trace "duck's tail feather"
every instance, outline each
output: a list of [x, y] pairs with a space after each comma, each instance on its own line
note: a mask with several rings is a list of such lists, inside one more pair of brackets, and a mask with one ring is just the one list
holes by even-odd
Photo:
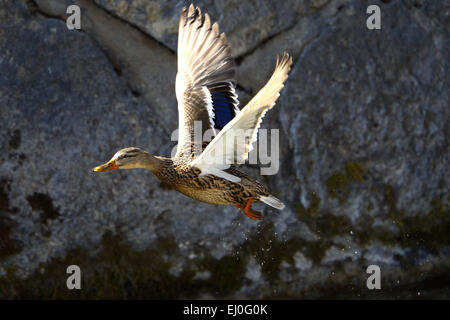
[[285, 208], [285, 204], [282, 202], [277, 198], [271, 195], [267, 196], [262, 196], [258, 199], [266, 204], [277, 209], [281, 210]]

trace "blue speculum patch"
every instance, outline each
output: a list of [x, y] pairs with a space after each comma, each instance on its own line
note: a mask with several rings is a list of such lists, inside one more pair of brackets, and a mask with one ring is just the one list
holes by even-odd
[[235, 115], [234, 108], [233, 100], [229, 97], [227, 92], [213, 92], [211, 96], [212, 96], [213, 106], [213, 110], [215, 114], [214, 122], [217, 129], [222, 129], [227, 123], [233, 119]]

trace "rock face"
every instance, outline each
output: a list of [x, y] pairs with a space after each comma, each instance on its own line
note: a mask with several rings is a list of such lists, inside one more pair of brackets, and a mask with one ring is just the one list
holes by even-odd
[[[176, 125], [177, 113], [174, 89], [178, 18], [182, 5], [176, 1], [75, 1], [82, 8], [82, 31], [69, 31], [65, 23], [67, 6], [73, 1], [0, 1], [0, 298], [222, 298], [272, 298], [363, 297], [388, 298], [447, 297], [450, 263], [449, 168], [449, 107], [450, 5], [435, 1], [380, 1], [382, 30], [366, 29], [366, 6], [359, 1], [304, 1], [262, 2], [201, 1], [197, 4], [226, 32], [237, 60], [237, 79], [242, 105], [265, 84], [273, 69], [276, 55], [286, 50], [294, 56], [294, 65], [276, 108], [268, 113], [262, 127], [279, 129], [280, 170], [278, 174], [259, 178], [288, 205], [283, 212], [260, 206], [264, 216], [260, 223], [249, 220], [235, 208], [199, 203], [163, 186], [151, 173], [137, 170], [95, 174], [90, 171], [125, 146], [139, 146], [152, 153], [168, 156], [176, 143], [169, 138]], [[83, 290], [66, 290], [66, 268], [76, 263], [83, 271]], [[380, 266], [382, 290], [367, 290], [368, 265]], [[260, 173], [254, 165], [247, 169], [254, 178]]]
[[[226, 33], [235, 57], [240, 56], [253, 50], [263, 41], [280, 33], [294, 25], [300, 17], [311, 12], [316, 9], [314, 4], [308, 5], [300, 1], [290, 0], [277, 2], [263, 1], [257, 4], [249, 1], [230, 0], [222, 1], [201, 0], [194, 3], [202, 10], [219, 23], [220, 30]], [[189, 6], [192, 1], [150, 1], [140, 0], [136, 1], [118, 0], [94, 0], [98, 5], [124, 20], [134, 25], [146, 33], [164, 44], [175, 52], [177, 48], [178, 24], [181, 11], [184, 6]]]

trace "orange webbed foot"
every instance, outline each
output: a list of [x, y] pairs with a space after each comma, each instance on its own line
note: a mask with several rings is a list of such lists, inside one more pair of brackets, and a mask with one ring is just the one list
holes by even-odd
[[251, 209], [248, 211], [244, 211], [244, 212], [250, 219], [255, 220], [260, 220], [261, 218], [261, 213], [257, 211], [255, 211]]
[[252, 209], [251, 206], [251, 204], [253, 200], [253, 198], [250, 198], [247, 202], [247, 203], [244, 209], [244, 207], [239, 205], [234, 205], [238, 208], [244, 211], [244, 212], [250, 219], [255, 220], [260, 220], [261, 218], [261, 213]]

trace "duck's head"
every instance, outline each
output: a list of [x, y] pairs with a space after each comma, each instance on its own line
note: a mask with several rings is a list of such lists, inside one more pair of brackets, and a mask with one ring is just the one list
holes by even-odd
[[147, 159], [150, 155], [146, 152], [141, 149], [134, 147], [129, 147], [120, 150], [116, 152], [114, 156], [106, 163], [102, 165], [98, 166], [93, 169], [94, 172], [101, 172], [108, 171], [116, 169], [124, 169], [143, 168], [145, 163]]

